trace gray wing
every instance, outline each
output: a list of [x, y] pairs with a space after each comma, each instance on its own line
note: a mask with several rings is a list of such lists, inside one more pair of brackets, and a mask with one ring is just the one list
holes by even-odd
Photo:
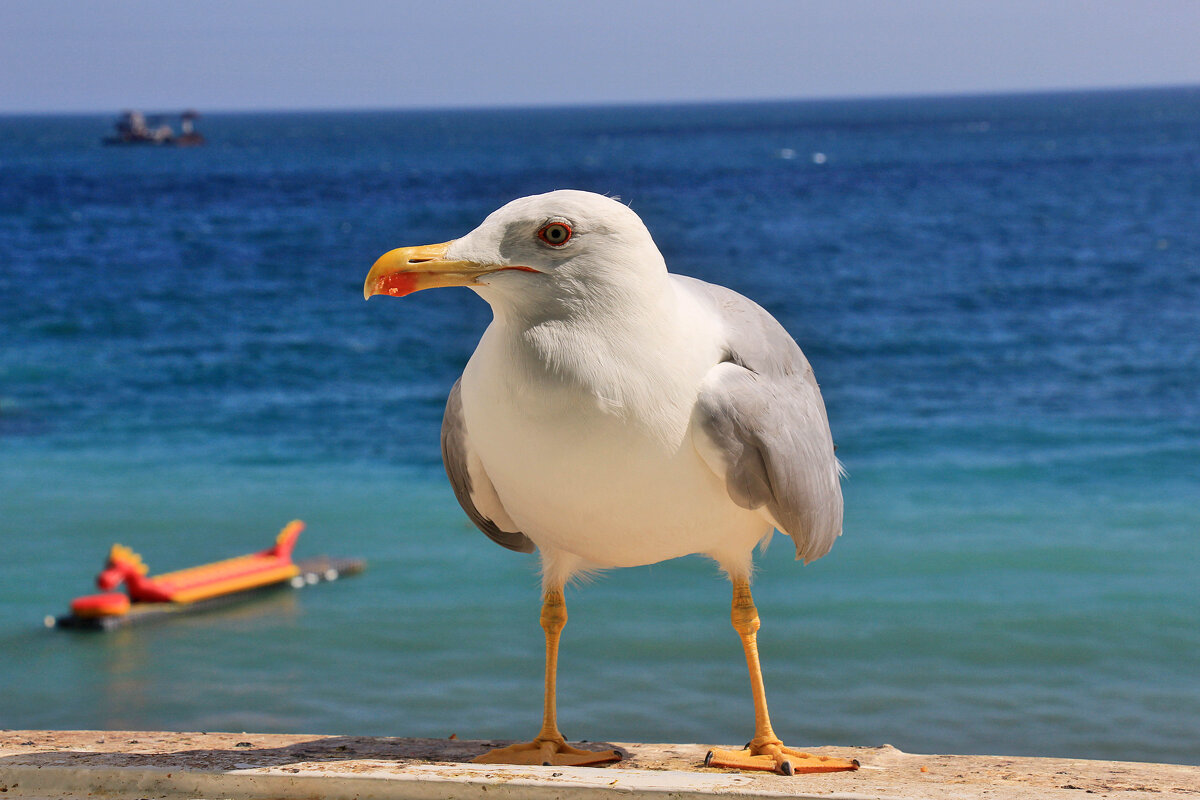
[[809, 562], [827, 553], [842, 530], [843, 504], [840, 486], [841, 468], [836, 458], [825, 408], [814, 374], [802, 351], [782, 326], [763, 308], [730, 289], [674, 275], [694, 295], [712, 307], [722, 320], [726, 337], [724, 358], [704, 378], [693, 415], [695, 444], [702, 457], [724, 482], [732, 499], [743, 508], [762, 510], [771, 522], [794, 539], [797, 557]]
[[519, 531], [504, 508], [480, 460], [471, 448], [464, 421], [459, 380], [455, 383], [448, 398], [441, 431], [441, 446], [444, 466], [458, 502], [475, 525], [493, 541], [511, 550], [526, 553], [534, 552], [535, 546], [529, 538]]

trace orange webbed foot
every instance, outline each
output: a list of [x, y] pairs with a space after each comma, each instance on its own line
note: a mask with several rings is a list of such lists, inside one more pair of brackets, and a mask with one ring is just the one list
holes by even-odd
[[473, 763], [557, 766], [588, 766], [620, 761], [624, 757], [620, 751], [612, 750], [593, 751], [572, 747], [562, 739], [539, 738], [530, 742], [520, 743], [492, 750], [473, 759]]
[[771, 771], [787, 775], [858, 770], [859, 761], [826, 756], [815, 755], [784, 746], [777, 739], [760, 742], [751, 741], [746, 748], [740, 751], [716, 749], [710, 750], [705, 759], [704, 766], [749, 770]]

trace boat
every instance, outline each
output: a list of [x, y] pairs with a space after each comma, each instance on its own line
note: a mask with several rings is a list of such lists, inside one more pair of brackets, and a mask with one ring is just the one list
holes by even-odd
[[[298, 588], [361, 572], [366, 567], [362, 559], [334, 559], [324, 556], [296, 562], [291, 555], [305, 522], [293, 520], [280, 531], [271, 547], [261, 551], [152, 576], [140, 555], [127, 546], [114, 544], [96, 582], [102, 593], [79, 596], [72, 601], [68, 615], [47, 618], [46, 624], [52, 627], [108, 630], [125, 624], [182, 612], [212, 608], [263, 590], [289, 587]], [[125, 591], [115, 591], [123, 584]]]
[[107, 145], [197, 146], [205, 143], [205, 137], [195, 130], [194, 122], [199, 116], [198, 112], [191, 109], [180, 114], [180, 124], [181, 132], [177, 135], [171, 125], [165, 123], [162, 116], [154, 116], [148, 117], [140, 111], [128, 110], [123, 112], [115, 124], [116, 134], [105, 138], [101, 141]]

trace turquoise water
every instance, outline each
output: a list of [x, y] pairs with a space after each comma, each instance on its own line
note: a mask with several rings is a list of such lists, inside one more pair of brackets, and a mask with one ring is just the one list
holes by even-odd
[[[361, 279], [376, 256], [392, 246], [452, 239], [511, 197], [568, 186], [621, 195], [645, 218], [673, 270], [730, 285], [770, 308], [803, 345], [820, 378], [847, 478], [845, 535], [828, 557], [802, 568], [781, 540], [761, 560], [756, 586], [767, 687], [777, 730], [794, 744], [893, 744], [908, 751], [1036, 754], [1200, 763], [1200, 343], [1200, 91], [1175, 91], [872, 102], [484, 112], [210, 115], [201, 121], [209, 147], [174, 151], [101, 148], [109, 120], [97, 117], [0, 118], [0, 723], [0, 727], [283, 731], [474, 738], [530, 736], [540, 720], [542, 649], [535, 561], [494, 546], [468, 524], [441, 474], [437, 434], [443, 400], [488, 319], [488, 308], [469, 291], [428, 292], [400, 301], [361, 302]], [[753, 723], [741, 648], [728, 622], [728, 587], [711, 564], [696, 558], [611, 573], [571, 590], [560, 668], [560, 723], [569, 737], [593, 739], [743, 743]], [[365, 575], [238, 607], [102, 636], [46, 631], [40, 621], [86, 590], [114, 540], [134, 546], [156, 572], [260, 548], [294, 516], [310, 523], [297, 552], [366, 557]]]

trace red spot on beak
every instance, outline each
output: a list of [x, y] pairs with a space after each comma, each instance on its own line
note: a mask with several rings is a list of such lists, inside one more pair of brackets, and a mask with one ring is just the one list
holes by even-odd
[[384, 294], [396, 297], [401, 297], [417, 291], [417, 275], [413, 273], [401, 272], [382, 276], [376, 282], [374, 290], [376, 294]]

